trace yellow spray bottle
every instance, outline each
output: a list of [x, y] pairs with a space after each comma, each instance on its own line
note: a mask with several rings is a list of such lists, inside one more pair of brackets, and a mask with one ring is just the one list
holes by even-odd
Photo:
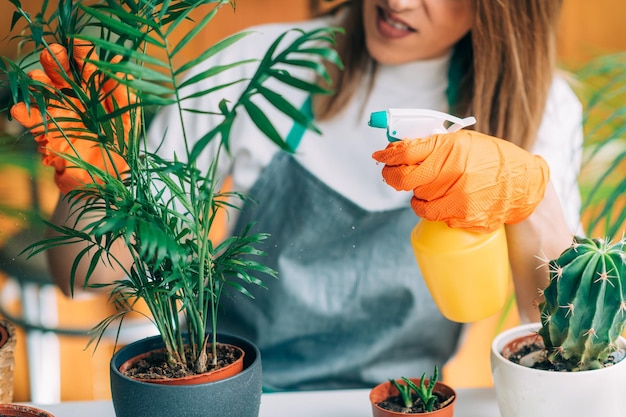
[[[453, 321], [460, 322], [474, 322], [490, 316], [502, 308], [506, 301], [510, 272], [505, 231], [503, 225], [491, 233], [480, 233], [448, 227], [445, 223], [421, 219], [411, 233], [411, 241], [416, 259], [431, 295], [444, 316]], [[386, 129], [389, 141], [426, 137], [434, 134], [452, 132], [474, 124], [476, 120], [472, 117], [462, 119], [445, 113], [424, 109], [389, 109], [371, 113], [369, 126]]]

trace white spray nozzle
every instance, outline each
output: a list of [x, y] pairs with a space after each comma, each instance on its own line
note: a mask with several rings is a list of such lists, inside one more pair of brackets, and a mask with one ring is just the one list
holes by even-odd
[[423, 138], [438, 133], [449, 133], [457, 131], [465, 127], [472, 125], [476, 123], [475, 117], [467, 117], [462, 119], [443, 112], [425, 109], [390, 108], [386, 110], [371, 113], [370, 117], [369, 126], [379, 128], [386, 128], [388, 140], [393, 141], [405, 139]]

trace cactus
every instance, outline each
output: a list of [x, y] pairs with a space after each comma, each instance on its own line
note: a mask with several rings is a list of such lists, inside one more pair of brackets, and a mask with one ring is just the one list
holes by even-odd
[[618, 349], [616, 340], [624, 331], [626, 323], [626, 266], [625, 237], [616, 243], [601, 239], [574, 237], [573, 244], [557, 258], [549, 262], [550, 282], [547, 288], [542, 291], [545, 298], [539, 306], [541, 313], [541, 327], [539, 332], [549, 353], [549, 359], [553, 362], [561, 362], [569, 370], [588, 370], [602, 367], [611, 354]]

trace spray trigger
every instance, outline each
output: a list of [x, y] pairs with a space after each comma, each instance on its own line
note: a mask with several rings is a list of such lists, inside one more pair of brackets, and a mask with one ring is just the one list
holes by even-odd
[[427, 109], [415, 109], [392, 108], [382, 111], [372, 112], [370, 116], [369, 126], [377, 128], [386, 128], [389, 142], [407, 139], [421, 138], [440, 133], [451, 133], [472, 125], [476, 123], [476, 119], [473, 117], [459, 118], [446, 113]]

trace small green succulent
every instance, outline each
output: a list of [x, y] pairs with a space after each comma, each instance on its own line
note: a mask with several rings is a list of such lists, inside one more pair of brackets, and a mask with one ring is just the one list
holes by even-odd
[[[429, 385], [426, 385], [426, 373], [423, 373], [419, 382], [419, 386], [409, 379], [405, 377], [400, 377], [406, 384], [402, 384], [395, 380], [391, 379], [389, 380], [397, 389], [406, 408], [411, 408], [417, 400], [421, 400], [424, 404], [425, 410], [429, 412], [433, 411], [434, 405], [437, 398], [433, 393], [434, 388], [437, 382], [439, 376], [437, 366], [435, 366], [433, 374], [427, 380]], [[414, 391], [417, 395], [415, 401], [412, 393]]]

